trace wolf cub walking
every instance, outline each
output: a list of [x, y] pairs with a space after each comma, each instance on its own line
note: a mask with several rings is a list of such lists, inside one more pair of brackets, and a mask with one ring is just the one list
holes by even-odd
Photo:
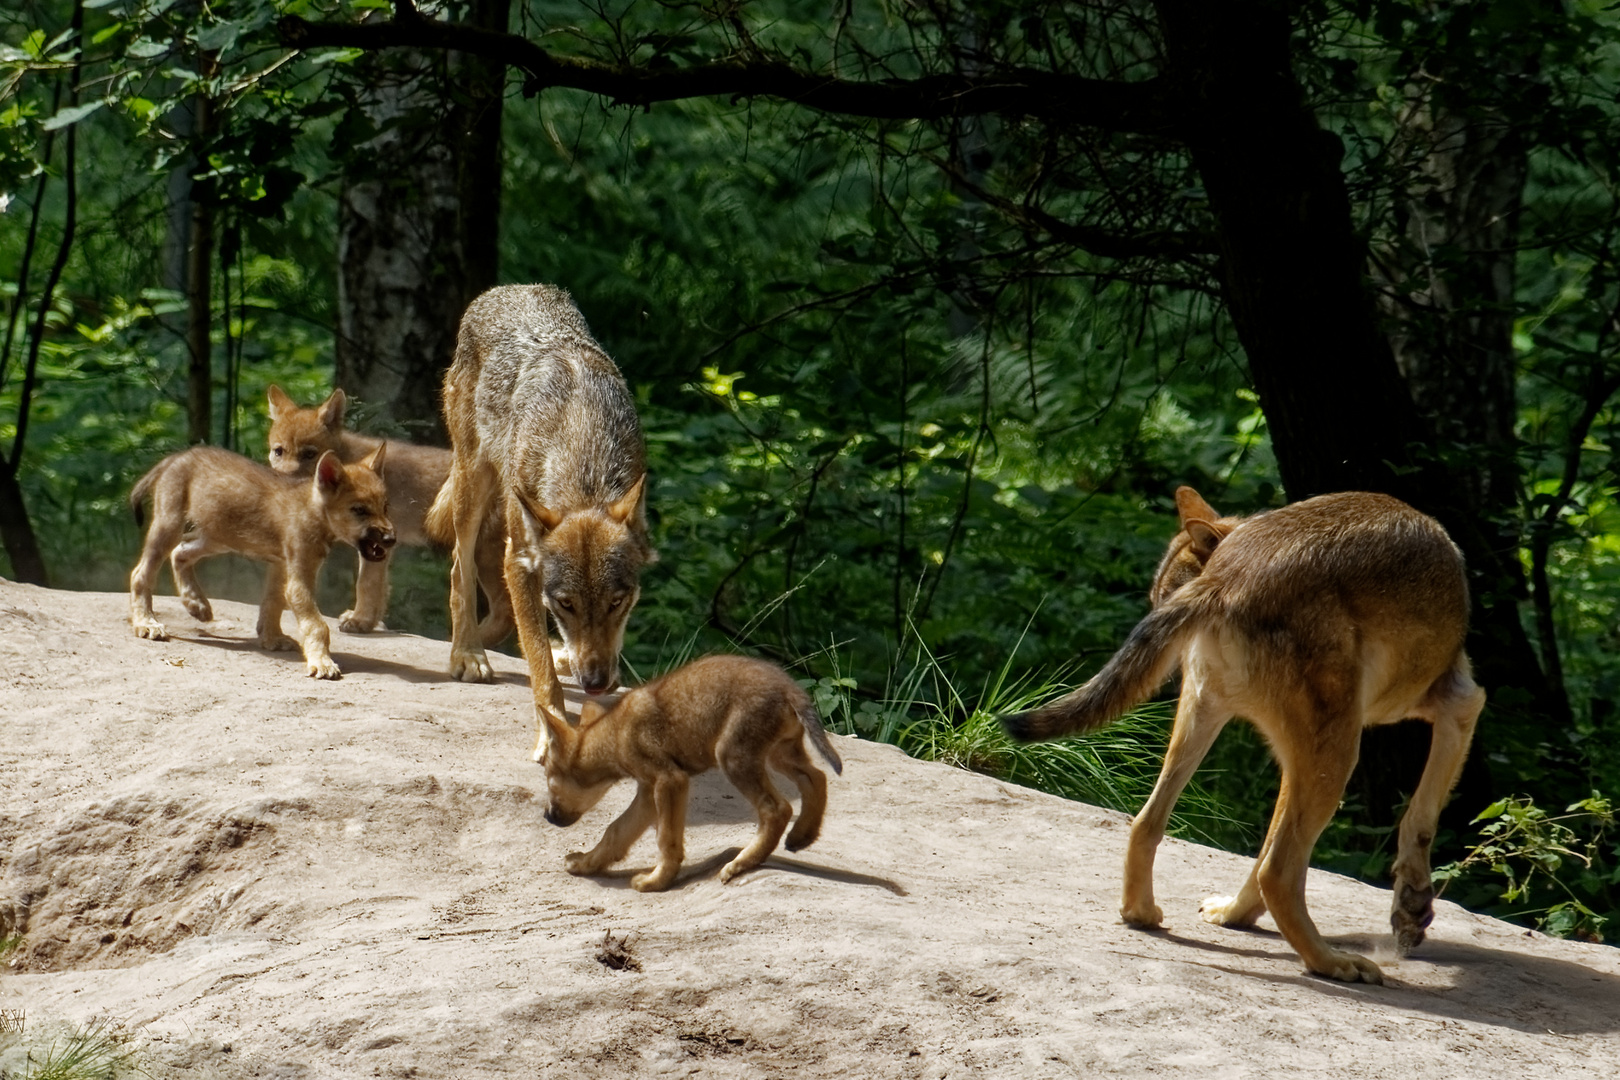
[[461, 320], [455, 356], [444, 383], [444, 414], [453, 445], [452, 470], [428, 517], [429, 532], [454, 537], [455, 558], [451, 581], [451, 675], [466, 682], [491, 682], [493, 671], [475, 631], [475, 583], [488, 556], [476, 542], [491, 515], [504, 513], [504, 575], [530, 676], [536, 717], [535, 761], [543, 757], [548, 728], [545, 716], [565, 723], [564, 703], [546, 628], [547, 611], [558, 625], [573, 673], [587, 694], [597, 695], [616, 687], [625, 624], [639, 597], [639, 572], [657, 557], [647, 536], [645, 454], [634, 402], [620, 372], [593, 338], [567, 291], [548, 285], [496, 287], [475, 299]]
[[1076, 692], [1034, 711], [1004, 718], [1016, 738], [1035, 739], [1097, 729], [1151, 695], [1179, 664], [1183, 674], [1180, 700], [1160, 779], [1132, 826], [1125, 865], [1121, 914], [1126, 923], [1151, 929], [1162, 923], [1152, 884], [1153, 861], [1173, 804], [1220, 731], [1235, 714], [1251, 721], [1268, 740], [1283, 774], [1274, 816], [1254, 868], [1235, 897], [1211, 897], [1200, 908], [1206, 922], [1247, 928], [1269, 909], [1280, 932], [1312, 972], [1346, 981], [1382, 982], [1382, 972], [1370, 959], [1329, 947], [1306, 912], [1305, 885], [1311, 850], [1337, 807], [1358, 757], [1362, 728], [1416, 717], [1434, 728], [1428, 760], [1400, 826], [1391, 923], [1403, 953], [1421, 942], [1434, 913], [1429, 859], [1438, 816], [1461, 770], [1485, 696], [1473, 680], [1463, 648], [1469, 605], [1462, 555], [1438, 523], [1394, 498], [1368, 492], [1325, 495], [1247, 518], [1222, 518], [1190, 487], [1176, 494], [1181, 527], [1158, 569], [1151, 591], [1152, 610], [1103, 669]]
[[283, 476], [262, 465], [224, 449], [197, 447], [166, 457], [136, 483], [129, 497], [132, 513], [140, 523], [142, 502], [150, 491], [154, 508], [140, 559], [131, 575], [131, 622], [137, 637], [167, 641], [168, 631], [153, 613], [152, 590], [161, 560], [169, 556], [177, 590], [187, 611], [200, 622], [212, 619], [211, 606], [195, 577], [195, 566], [201, 559], [221, 553], [237, 553], [268, 564], [257, 627], [260, 646], [271, 651], [298, 647], [280, 631], [283, 608], [290, 607], [298, 620], [308, 675], [319, 678], [339, 678], [341, 671], [329, 654], [329, 631], [313, 599], [317, 572], [335, 541], [357, 547], [364, 560], [384, 561], [395, 542], [381, 470], [386, 448], [380, 445], [359, 466], [347, 467], [331, 452], [320, 455], [309, 482]]
[[717, 655], [703, 658], [629, 692], [611, 710], [587, 700], [577, 729], [542, 712], [552, 731], [544, 762], [550, 799], [546, 820], [561, 827], [569, 825], [594, 806], [618, 779], [633, 778], [639, 786], [632, 802], [590, 852], [568, 854], [565, 865], [572, 875], [595, 874], [624, 858], [635, 841], [656, 821], [660, 857], [654, 868], [631, 879], [637, 891], [661, 891], [671, 885], [683, 861], [685, 816], [689, 778], [717, 765], [756, 809], [760, 825], [752, 843], [720, 871], [722, 883], [761, 864], [775, 850], [792, 815], [792, 807], [774, 787], [767, 771], [773, 768], [792, 779], [802, 798], [800, 815], [786, 839], [787, 850], [798, 851], [818, 837], [827, 803], [827, 776], [810, 761], [803, 744], [805, 735], [837, 774], [843, 766], [808, 695], [780, 667], [740, 656]]
[[[310, 477], [321, 454], [331, 450], [345, 465], [353, 465], [375, 452], [384, 440], [345, 429], [346, 394], [338, 388], [319, 406], [302, 408], [274, 384], [267, 392], [269, 414], [268, 455], [271, 468], [286, 475]], [[382, 472], [390, 497], [390, 513], [400, 545], [452, 547], [453, 536], [430, 536], [426, 528], [427, 513], [450, 472], [452, 456], [450, 450], [393, 441]], [[485, 646], [495, 646], [513, 631], [513, 619], [499, 565], [503, 541], [497, 521], [480, 536], [479, 582], [489, 603], [488, 613], [479, 626], [479, 638]], [[380, 625], [387, 610], [392, 550], [382, 561], [359, 560], [354, 607], [339, 616], [339, 629], [351, 633], [367, 633]]]

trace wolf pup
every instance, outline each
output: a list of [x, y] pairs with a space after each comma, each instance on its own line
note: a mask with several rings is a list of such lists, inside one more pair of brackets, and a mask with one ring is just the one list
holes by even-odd
[[546, 611], [557, 622], [572, 672], [586, 693], [594, 696], [615, 688], [625, 623], [638, 598], [640, 570], [656, 558], [647, 537], [645, 454], [634, 403], [620, 372], [594, 340], [568, 293], [551, 285], [496, 287], [472, 301], [461, 322], [455, 356], [444, 383], [444, 412], [453, 447], [452, 471], [429, 514], [429, 533], [454, 535], [455, 555], [451, 581], [452, 642], [450, 672], [465, 682], [491, 682], [492, 670], [474, 629], [474, 588], [481, 556], [476, 543], [487, 516], [500, 510], [505, 520], [504, 574], [531, 680], [537, 722], [535, 760], [542, 760], [548, 730], [545, 715], [565, 723], [564, 703], [546, 630]]
[[168, 633], [153, 611], [152, 590], [161, 560], [168, 555], [179, 596], [192, 617], [202, 621], [212, 620], [211, 607], [194, 574], [197, 561], [231, 551], [269, 564], [256, 628], [261, 647], [271, 650], [293, 649], [298, 645], [280, 632], [283, 607], [290, 607], [298, 620], [308, 675], [319, 678], [339, 678], [341, 671], [329, 654], [329, 631], [313, 599], [317, 571], [335, 541], [356, 546], [367, 561], [384, 561], [395, 542], [381, 470], [386, 448], [380, 445], [360, 465], [346, 468], [332, 452], [321, 454], [309, 483], [286, 477], [235, 453], [213, 447], [196, 447], [164, 458], [135, 484], [128, 501], [138, 524], [147, 492], [152, 494], [153, 510], [141, 557], [131, 575], [131, 621], [137, 637], [167, 641]]
[[[268, 387], [270, 467], [283, 474], [310, 477], [321, 454], [332, 450], [345, 465], [352, 465], [376, 451], [382, 440], [345, 429], [346, 394], [338, 388], [321, 405], [303, 409], [275, 384]], [[401, 545], [451, 547], [453, 538], [428, 536], [425, 521], [427, 513], [450, 471], [451, 454], [448, 450], [393, 441], [382, 473], [390, 497], [390, 513]], [[493, 647], [513, 631], [511, 610], [499, 565], [503, 541], [496, 521], [481, 537], [480, 584], [488, 601], [488, 611], [478, 630], [483, 645]], [[352, 633], [367, 633], [380, 625], [387, 609], [392, 549], [382, 561], [359, 560], [354, 607], [339, 617], [339, 629]]]
[[1098, 729], [1153, 693], [1179, 664], [1183, 672], [1180, 700], [1159, 781], [1132, 825], [1125, 864], [1121, 913], [1125, 923], [1152, 929], [1162, 922], [1151, 884], [1155, 853], [1174, 803], [1223, 726], [1236, 714], [1252, 722], [1271, 745], [1282, 774], [1273, 820], [1253, 870], [1235, 897], [1211, 897], [1200, 908], [1206, 922], [1247, 928], [1269, 909], [1282, 935], [1314, 973], [1345, 981], [1382, 982], [1380, 967], [1364, 957], [1332, 948], [1322, 938], [1305, 908], [1306, 875], [1313, 845], [1334, 812], [1357, 759], [1362, 728], [1412, 717], [1433, 726], [1429, 758], [1400, 826], [1391, 922], [1402, 954], [1421, 942], [1434, 913], [1429, 861], [1438, 815], [1461, 769], [1486, 695], [1475, 683], [1463, 647], [1469, 604], [1461, 554], [1438, 523], [1394, 498], [1372, 493], [1328, 494], [1247, 518], [1222, 518], [1189, 487], [1176, 492], [1181, 527], [1158, 569], [1151, 591], [1152, 609], [1105, 667], [1080, 689], [1042, 708], [1003, 719], [1014, 738], [1035, 739]]
[[546, 820], [566, 827], [595, 805], [618, 779], [634, 778], [638, 785], [634, 799], [590, 852], [568, 854], [564, 865], [571, 875], [594, 875], [625, 857], [633, 843], [656, 821], [659, 855], [655, 868], [631, 878], [637, 891], [662, 891], [672, 883], [684, 858], [684, 826], [689, 778], [717, 765], [757, 811], [759, 826], [753, 842], [719, 872], [722, 884], [759, 865], [775, 850], [792, 815], [792, 807], [774, 788], [767, 771], [772, 767], [792, 780], [803, 798], [800, 815], [786, 839], [787, 850], [799, 851], [818, 837], [827, 802], [827, 776], [809, 760], [802, 738], [806, 735], [833, 770], [841, 774], [842, 764], [808, 695], [780, 667], [740, 656], [708, 656], [630, 691], [608, 711], [594, 701], [585, 701], [578, 729], [542, 710], [543, 721], [553, 726], [544, 761], [550, 800]]

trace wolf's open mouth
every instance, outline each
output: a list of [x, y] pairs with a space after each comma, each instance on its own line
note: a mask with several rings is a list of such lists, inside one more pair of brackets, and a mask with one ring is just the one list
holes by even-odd
[[396, 539], [390, 535], [379, 533], [375, 531], [368, 531], [359, 541], [357, 546], [363, 558], [369, 561], [378, 562], [385, 560]]

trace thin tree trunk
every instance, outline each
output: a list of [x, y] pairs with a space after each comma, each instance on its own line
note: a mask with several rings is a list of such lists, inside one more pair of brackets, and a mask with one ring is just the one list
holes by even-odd
[[[496, 282], [500, 179], [500, 138], [504, 66], [454, 53], [432, 54], [404, 50], [368, 59], [374, 76], [366, 97], [367, 114], [379, 128], [411, 113], [441, 112], [435, 124], [388, 127], [350, 160], [340, 198], [336, 372], [338, 384], [382, 419], [421, 426], [430, 442], [445, 439], [438, 406], [442, 372], [450, 361], [461, 314], [472, 298]], [[470, 21], [481, 28], [506, 30], [511, 0], [475, 0]], [[439, 85], [447, 80], [457, 87], [449, 94]]]
[[[198, 182], [193, 181], [191, 196], [186, 271], [188, 317], [186, 339], [188, 351], [188, 442], [193, 445], [209, 443], [212, 438], [212, 259], [214, 246], [214, 210], [211, 198], [199, 197]], [[212, 132], [213, 105], [205, 95], [195, 97], [193, 136], [198, 146], [203, 146]], [[196, 167], [200, 169], [203, 158], [199, 152]]]

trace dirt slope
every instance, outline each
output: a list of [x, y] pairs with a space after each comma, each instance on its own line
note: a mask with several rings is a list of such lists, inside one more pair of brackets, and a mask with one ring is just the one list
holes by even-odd
[[[296, 654], [265, 654], [252, 645], [253, 608], [220, 602], [214, 624], [193, 624], [172, 597], [158, 600], [176, 640], [142, 642], [129, 633], [125, 596], [53, 592], [0, 581], [0, 932], [26, 934], [0, 984], [0, 1009], [26, 1010], [31, 1024], [112, 1016], [136, 1037], [155, 1077], [615, 1077], [660, 1074], [730, 1077], [1379, 1076], [1534, 1077], [1620, 1075], [1620, 951], [1550, 939], [1443, 904], [1421, 956], [1396, 962], [1386, 929], [1387, 892], [1326, 874], [1312, 875], [1311, 906], [1325, 934], [1377, 957], [1392, 985], [1352, 988], [1309, 977], [1274, 932], [1227, 932], [1196, 920], [1198, 899], [1238, 884], [1247, 860], [1182, 842], [1165, 844], [1157, 876], [1168, 932], [1132, 932], [1114, 914], [1126, 818], [846, 739], [823, 839], [723, 888], [714, 872], [753, 829], [749, 808], [713, 775], [694, 785], [687, 875], [669, 894], [636, 895], [625, 872], [598, 881], [568, 877], [561, 856], [593, 843], [631, 794], [627, 786], [566, 832], [543, 822], [543, 782], [527, 755], [531, 737], [522, 662], [496, 656], [497, 686], [446, 682], [446, 644], [405, 635], [333, 636], [341, 682], [307, 680]], [[599, 961], [607, 933], [626, 939], [633, 970]], [[649, 866], [651, 842], [643, 839], [627, 866]]]

